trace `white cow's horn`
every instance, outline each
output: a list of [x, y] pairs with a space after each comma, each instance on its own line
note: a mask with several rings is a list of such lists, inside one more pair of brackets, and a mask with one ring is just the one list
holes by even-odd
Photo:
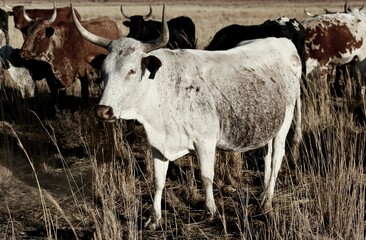
[[8, 6], [5, 2], [5, 0], [3, 0], [3, 4], [5, 8], [12, 10], [12, 7]]
[[307, 16], [314, 17], [315, 15], [305, 10], [307, 9], [304, 9], [304, 11], [304, 12]]
[[48, 20], [50, 24], [54, 22], [56, 20], [57, 16], [57, 15], [56, 0], [54, 0], [53, 3], [54, 6], [54, 10], [53, 14], [49, 20]]
[[31, 22], [34, 20], [32, 18], [27, 15], [24, 5], [23, 8], [23, 15], [27, 22]]
[[169, 39], [169, 31], [167, 22], [165, 18], [165, 4], [163, 5], [162, 20], [162, 31], [160, 37], [150, 42], [144, 43], [145, 48], [146, 52], [149, 52], [156, 49], [163, 47], [168, 43]]
[[72, 15], [74, 23], [77, 29], [82, 36], [87, 40], [106, 49], [108, 49], [108, 45], [110, 44], [111, 40], [96, 35], [90, 32], [83, 27], [77, 18], [74, 11], [72, 3], [70, 3], [70, 6], [72, 10]]

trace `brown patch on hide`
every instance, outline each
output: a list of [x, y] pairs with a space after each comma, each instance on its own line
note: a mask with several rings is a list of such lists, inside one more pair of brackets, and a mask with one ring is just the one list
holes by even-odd
[[335, 58], [341, 58], [341, 55], [348, 52], [352, 52], [353, 49], [357, 49], [361, 47], [363, 42], [362, 38], [358, 42], [354, 34], [349, 27], [344, 24], [338, 21], [334, 22], [328, 21], [323, 21], [322, 24], [315, 27], [306, 29], [307, 38], [312, 40], [306, 42], [306, 46], [308, 50], [307, 54], [307, 58], [315, 59], [322, 65], [327, 65], [330, 59]]

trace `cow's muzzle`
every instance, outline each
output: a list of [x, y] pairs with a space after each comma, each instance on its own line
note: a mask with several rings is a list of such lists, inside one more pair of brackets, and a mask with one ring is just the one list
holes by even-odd
[[20, 53], [20, 57], [24, 59], [28, 59], [32, 57], [32, 52], [31, 51], [21, 50]]
[[102, 120], [110, 122], [115, 121], [116, 118], [115, 118], [112, 107], [103, 105], [96, 105], [94, 109], [96, 117]]

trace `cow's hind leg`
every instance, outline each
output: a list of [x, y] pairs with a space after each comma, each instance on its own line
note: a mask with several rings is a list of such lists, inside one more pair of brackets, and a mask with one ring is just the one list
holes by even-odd
[[206, 196], [206, 200], [205, 204], [208, 216], [210, 220], [212, 220], [217, 210], [214, 198], [213, 191], [214, 168], [215, 162], [215, 150], [216, 146], [215, 143], [208, 142], [195, 143], [195, 147], [199, 160], [200, 169], [202, 182], [205, 189]]
[[272, 141], [272, 146], [269, 146], [268, 153], [265, 159], [265, 164], [264, 189], [262, 202], [262, 206], [266, 212], [272, 211], [272, 200], [274, 193], [276, 179], [281, 166], [282, 161], [285, 154], [285, 147], [286, 137], [291, 125], [293, 117], [294, 111], [294, 107], [288, 107], [286, 111], [284, 122], [279, 131]]
[[154, 173], [155, 193], [153, 203], [149, 219], [147, 220], [145, 224], [145, 228], [150, 228], [148, 229], [154, 230], [160, 225], [161, 215], [161, 207], [162, 193], [165, 186], [166, 176], [167, 171], [169, 163], [169, 161], [165, 159], [164, 158], [160, 151], [154, 148], [152, 148], [152, 153], [154, 164]]

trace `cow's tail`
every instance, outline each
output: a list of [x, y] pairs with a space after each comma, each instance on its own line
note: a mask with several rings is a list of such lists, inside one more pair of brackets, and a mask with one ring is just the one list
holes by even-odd
[[297, 95], [297, 96], [294, 115], [294, 132], [292, 146], [292, 159], [294, 166], [297, 166], [297, 163], [299, 158], [300, 144], [302, 140], [302, 135], [301, 116], [301, 102], [300, 91]]

